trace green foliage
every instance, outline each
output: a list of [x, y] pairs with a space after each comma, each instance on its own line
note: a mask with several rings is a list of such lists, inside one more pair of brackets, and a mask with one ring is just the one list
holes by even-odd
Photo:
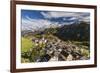
[[33, 47], [33, 44], [31, 40], [25, 37], [22, 37], [21, 40], [21, 50], [22, 52], [26, 52], [31, 48]]
[[90, 44], [89, 41], [72, 41], [72, 43], [78, 46], [86, 47], [85, 48], [85, 50], [88, 46], [88, 49]]
[[89, 58], [90, 54], [90, 51], [83, 48], [79, 49], [81, 50], [81, 54], [84, 56]]
[[23, 58], [21, 58], [21, 63], [29, 63], [30, 62], [29, 59]]
[[[30, 36], [30, 39], [27, 35], [27, 37], [22, 37], [22, 46], [21, 50], [22, 54], [21, 62], [24, 63], [31, 62], [35, 62], [36, 58], [41, 56], [45, 54], [44, 50], [45, 44], [46, 43], [39, 43], [37, 44], [39, 45], [35, 45], [38, 43], [33, 42], [32, 41]], [[41, 37], [43, 36], [40, 35], [36, 35]], [[31, 48], [31, 52], [30, 50]], [[39, 38], [39, 37], [38, 36], [38, 38]]]
[[33, 36], [37, 38], [42, 38], [42, 35], [36, 34]]

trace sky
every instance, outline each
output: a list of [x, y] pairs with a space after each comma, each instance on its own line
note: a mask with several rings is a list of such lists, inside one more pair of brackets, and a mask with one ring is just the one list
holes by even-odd
[[22, 30], [34, 30], [32, 31], [39, 29], [45, 28], [49, 28], [51, 25], [54, 26], [68, 25], [71, 24], [82, 21], [89, 22], [90, 20], [90, 13], [82, 12], [72, 12], [58, 11], [46, 11], [40, 10], [42, 11], [36, 10], [21, 10], [21, 18]]

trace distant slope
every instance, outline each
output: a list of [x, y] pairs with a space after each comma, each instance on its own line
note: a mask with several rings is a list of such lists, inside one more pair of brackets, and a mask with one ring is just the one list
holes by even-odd
[[74, 40], [85, 41], [89, 41], [90, 37], [90, 25], [84, 22], [79, 23], [81, 24], [77, 24], [67, 25], [63, 26], [57, 29], [57, 31], [54, 35], [58, 36], [60, 39], [65, 40]]
[[90, 25], [84, 22], [82, 22], [78, 24], [65, 25], [58, 28], [53, 28], [45, 29], [45, 31], [43, 32], [47, 33], [52, 34], [63, 40], [72, 40], [85, 41], [89, 41], [90, 37]]

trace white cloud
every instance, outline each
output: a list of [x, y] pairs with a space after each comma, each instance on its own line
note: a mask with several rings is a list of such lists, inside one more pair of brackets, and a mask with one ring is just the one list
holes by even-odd
[[41, 19], [34, 19], [27, 17], [26, 18], [28, 19], [22, 19], [22, 30], [34, 30], [32, 31], [40, 29], [45, 27], [45, 28], [49, 26], [51, 23], [50, 21]]
[[79, 19], [77, 17], [73, 17], [68, 20], [74, 20]]
[[59, 22], [54, 22], [49, 20], [43, 19], [33, 19], [27, 16], [26, 16], [25, 20], [23, 17], [22, 20], [22, 30], [32, 30], [32, 31], [36, 30], [40, 30], [41, 29], [42, 30], [46, 28], [48, 28], [52, 26], [52, 27], [56, 27], [62, 25], [67, 24], [69, 23], [65, 23], [59, 24]]
[[59, 22], [55, 22], [44, 19], [33, 19], [27, 16], [26, 16], [25, 20], [23, 17], [22, 20], [22, 27], [21, 25], [23, 31], [24, 30], [32, 30], [33, 31], [41, 29], [42, 30], [46, 28], [48, 28], [52, 26], [53, 27], [55, 27], [63, 25], [68, 25], [74, 23], [72, 22], [62, 22], [60, 25]]
[[82, 20], [86, 22], [89, 22], [90, 21], [90, 17], [84, 17]]
[[79, 13], [73, 12], [55, 12], [51, 11], [49, 12], [41, 12], [42, 15], [46, 18], [53, 18], [66, 17], [82, 17], [88, 13], [81, 13], [77, 12]]
[[68, 19], [64, 18], [63, 18], [64, 21]]
[[78, 13], [74, 12], [57, 12], [52, 11], [48, 12], [41, 12], [41, 13], [44, 17], [49, 19], [63, 17], [64, 19], [62, 20], [65, 20], [66, 17], [72, 17], [67, 20], [74, 20], [79, 19], [77, 20], [82, 21], [89, 22], [90, 21], [90, 17], [89, 13], [85, 13], [77, 12]]

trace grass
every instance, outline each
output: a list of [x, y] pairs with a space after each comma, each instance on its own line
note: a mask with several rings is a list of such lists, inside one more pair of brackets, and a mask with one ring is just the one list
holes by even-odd
[[89, 50], [87, 50], [83, 48], [81, 48], [81, 54], [87, 57], [91, 56], [90, 55], [90, 54]]
[[[32, 42], [31, 38], [32, 39], [31, 37], [22, 37], [21, 39], [22, 41], [21, 46], [22, 44], [21, 48], [21, 52], [24, 53], [28, 52], [32, 55], [28, 57], [30, 58], [24, 58], [28, 56], [27, 54], [26, 56], [24, 55], [25, 56], [21, 58], [21, 61], [22, 63], [35, 62], [35, 58], [37, 57], [41, 57], [40, 56], [45, 54], [44, 50], [43, 49], [45, 46], [45, 44], [43, 44], [39, 43], [37, 47], [35, 42]], [[28, 51], [31, 49], [33, 51]], [[39, 49], [38, 51], [36, 50]]]
[[27, 52], [29, 49], [33, 47], [33, 43], [32, 43], [31, 39], [25, 38], [27, 37], [23, 37], [21, 38], [22, 42], [21, 51], [23, 52]]

